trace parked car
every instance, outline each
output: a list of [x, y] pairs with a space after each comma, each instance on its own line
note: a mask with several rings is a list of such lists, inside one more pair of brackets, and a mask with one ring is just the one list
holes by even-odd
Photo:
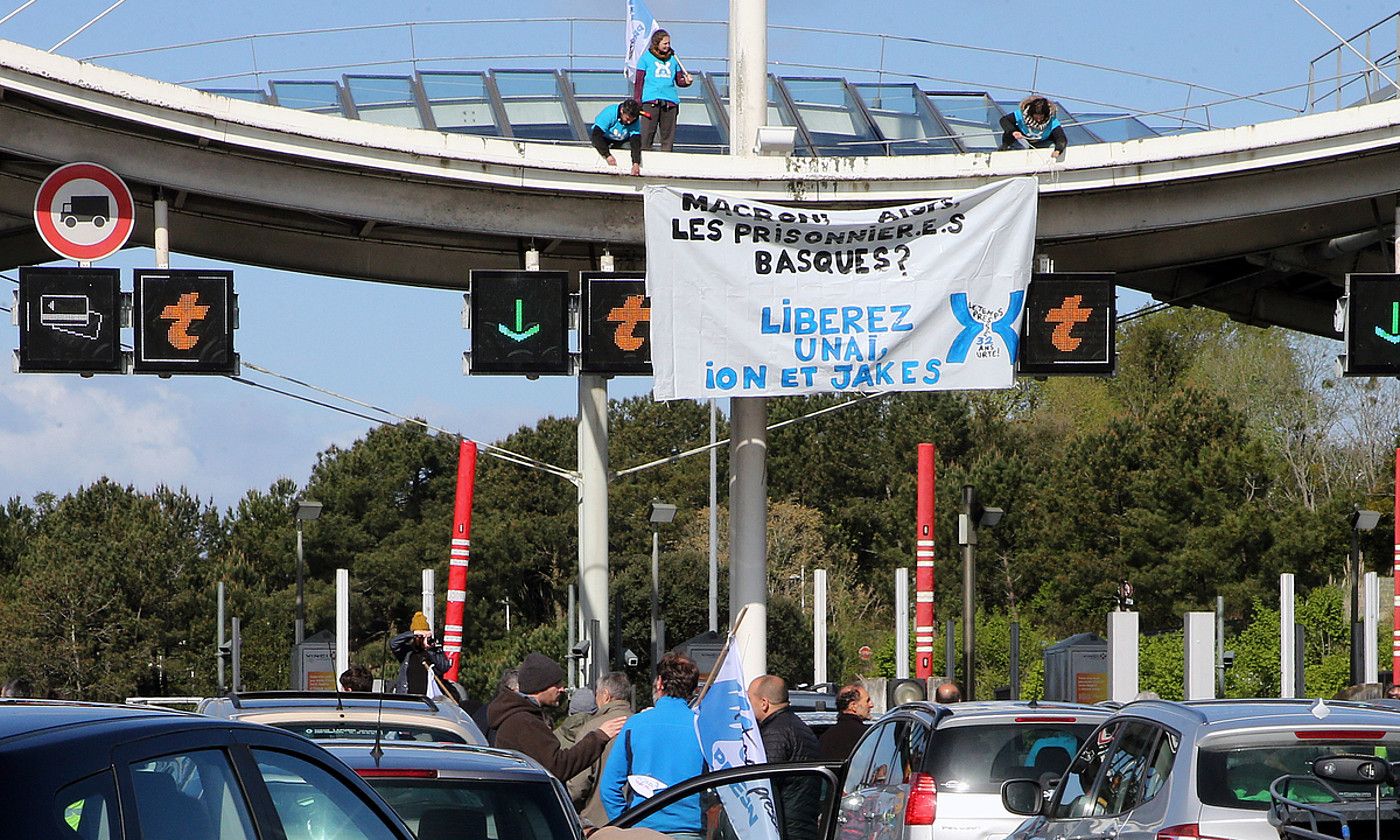
[[420, 840], [583, 840], [580, 825], [564, 787], [538, 763], [518, 752], [471, 746], [435, 743], [382, 742], [376, 759], [374, 743], [344, 741], [324, 743], [325, 748], [352, 768], [389, 803]]
[[[1110, 836], [1125, 840], [1175, 840], [1179, 838], [1230, 838], [1234, 840], [1278, 840], [1278, 831], [1269, 823], [1270, 785], [1284, 774], [1310, 775], [1316, 758], [1342, 753], [1400, 757], [1400, 714], [1362, 703], [1291, 700], [1188, 701], [1144, 701], [1127, 704], [1092, 735], [1046, 800], [1047, 785], [1039, 780], [1019, 780], [1006, 783], [1001, 797], [1008, 810], [1032, 817], [1011, 836], [1015, 840], [1056, 840], [1073, 837]], [[1376, 785], [1334, 785], [1344, 799], [1374, 800]], [[1315, 802], [1332, 798], [1324, 789], [1299, 779], [1293, 793]], [[1353, 821], [1351, 830], [1356, 837], [1375, 836], [1370, 827], [1360, 830]], [[1379, 796], [1394, 798], [1394, 788], [1383, 785]], [[1380, 836], [1395, 836], [1393, 824]]]
[[470, 716], [455, 703], [447, 699], [434, 700], [420, 695], [330, 692], [267, 691], [233, 693], [203, 700], [196, 710], [208, 716], [269, 724], [321, 742], [336, 739], [435, 742], [486, 745], [486, 739]]
[[16, 838], [106, 840], [305, 840], [335, 837], [344, 840], [415, 840], [407, 826], [361, 779], [319, 747], [291, 734], [270, 728], [156, 708], [29, 700], [0, 700], [0, 800], [4, 800], [3, 835]]
[[1002, 806], [1001, 784], [1010, 779], [1058, 779], [1089, 734], [1113, 713], [1110, 709], [1090, 705], [1009, 701], [945, 704], [921, 701], [902, 705], [880, 717], [856, 745], [845, 768], [836, 835], [839, 840], [979, 840], [1004, 837], [1025, 819]]

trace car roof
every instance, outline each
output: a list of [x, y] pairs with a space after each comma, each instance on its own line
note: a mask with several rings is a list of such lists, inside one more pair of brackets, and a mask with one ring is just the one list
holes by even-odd
[[46, 747], [70, 741], [82, 741], [85, 746], [106, 740], [112, 743], [124, 742], [166, 731], [205, 728], [249, 727], [253, 725], [214, 719], [182, 711], [150, 707], [62, 701], [4, 699], [0, 701], [0, 751], [23, 749], [42, 744]]
[[244, 692], [209, 698], [200, 708], [205, 709], [217, 706], [224, 714], [235, 714], [241, 711], [266, 710], [277, 708], [383, 708], [387, 710], [410, 710], [422, 713], [438, 714], [446, 707], [425, 696], [386, 693], [334, 692], [267, 691], [263, 692]]
[[1158, 700], [1137, 701], [1126, 705], [1118, 711], [1117, 715], [1144, 717], [1174, 725], [1178, 728], [1200, 727], [1212, 730], [1221, 730], [1263, 726], [1309, 726], [1322, 728], [1353, 725], [1400, 727], [1400, 717], [1395, 710], [1369, 704], [1350, 701], [1328, 701], [1316, 699], [1206, 700], [1181, 702]]
[[551, 778], [547, 771], [533, 759], [514, 751], [468, 745], [424, 742], [380, 741], [378, 746], [382, 754], [377, 760], [373, 754], [376, 745], [374, 741], [346, 741], [319, 742], [321, 746], [334, 754], [353, 769], [379, 768], [388, 769], [432, 769], [469, 774], [480, 778], [547, 781]]
[[1103, 706], [1064, 702], [1028, 701], [973, 701], [950, 704], [942, 704], [925, 700], [903, 704], [888, 712], [910, 712], [927, 717], [938, 723], [946, 722], [969, 723], [982, 719], [989, 720], [1010, 717], [1022, 718], [1031, 717], [1061, 717], [1071, 714], [1077, 717], [1086, 717], [1104, 721], [1114, 714], [1114, 709]]

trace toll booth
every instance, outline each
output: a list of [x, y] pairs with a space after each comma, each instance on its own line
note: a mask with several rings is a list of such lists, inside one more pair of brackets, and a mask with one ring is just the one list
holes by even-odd
[[1097, 703], [1108, 699], [1108, 651], [1107, 640], [1093, 633], [1084, 633], [1069, 637], [1045, 648], [1043, 652], [1045, 700], [1068, 702]]
[[335, 669], [335, 636], [327, 631], [321, 631], [305, 639], [301, 645], [293, 647], [291, 657], [291, 689], [301, 691], [336, 691], [338, 684], [338, 675]]

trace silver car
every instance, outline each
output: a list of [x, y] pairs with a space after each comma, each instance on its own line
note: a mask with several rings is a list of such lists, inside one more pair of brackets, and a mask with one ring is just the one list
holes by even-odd
[[[1279, 840], [1278, 830], [1269, 822], [1270, 786], [1283, 775], [1308, 776], [1317, 757], [1341, 753], [1400, 757], [1400, 713], [1359, 703], [1294, 700], [1190, 701], [1186, 703], [1144, 700], [1123, 707], [1090, 737], [1060, 781], [1048, 785], [1036, 780], [1014, 780], [1003, 785], [1002, 800], [1008, 810], [1030, 817], [1009, 840], [1069, 840], [1073, 838], [1116, 838], [1120, 840], [1177, 840], [1181, 838], [1224, 838], [1228, 840]], [[1303, 779], [1295, 794], [1318, 802], [1328, 798], [1327, 792]], [[1375, 797], [1377, 788], [1342, 788], [1344, 797]], [[1379, 796], [1393, 798], [1396, 792], [1386, 785]], [[1356, 836], [1371, 836], [1369, 828]]]
[[1001, 840], [1024, 819], [1005, 810], [1001, 800], [1002, 783], [1009, 779], [1056, 779], [1065, 770], [1087, 736], [1114, 711], [1100, 706], [1060, 703], [1009, 702], [972, 702], [944, 705], [923, 701], [901, 705], [876, 721], [859, 741], [846, 765], [835, 833], [835, 840]]
[[473, 720], [456, 703], [444, 698], [436, 700], [417, 695], [327, 692], [267, 691], [235, 693], [203, 700], [196, 711], [209, 716], [267, 724], [296, 733], [316, 741], [353, 740], [417, 741], [485, 745], [486, 740]]

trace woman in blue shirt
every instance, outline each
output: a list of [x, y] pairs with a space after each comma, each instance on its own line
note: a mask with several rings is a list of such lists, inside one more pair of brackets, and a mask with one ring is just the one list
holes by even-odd
[[680, 99], [677, 87], [688, 87], [693, 80], [680, 63], [671, 48], [670, 36], [666, 30], [658, 29], [651, 36], [649, 49], [638, 59], [634, 90], [634, 98], [641, 102], [647, 114], [642, 127], [642, 147], [651, 149], [659, 126], [661, 151], [672, 151]]
[[590, 132], [591, 141], [594, 147], [610, 166], [616, 166], [616, 161], [611, 151], [630, 144], [632, 166], [631, 175], [640, 175], [641, 145], [639, 120], [640, 104], [634, 99], [626, 99], [618, 103], [606, 107], [596, 117]]
[[1059, 159], [1067, 148], [1067, 137], [1058, 119], [1056, 106], [1043, 96], [1030, 96], [1023, 100], [1015, 111], [1002, 117], [999, 123], [1004, 132], [999, 150], [1014, 149], [1016, 141], [1024, 141], [1033, 148], [1043, 148], [1053, 144], [1052, 158]]

